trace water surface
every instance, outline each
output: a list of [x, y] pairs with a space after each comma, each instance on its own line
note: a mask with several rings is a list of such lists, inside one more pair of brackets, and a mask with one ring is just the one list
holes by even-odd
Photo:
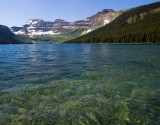
[[72, 125], [142, 125], [160, 125], [160, 45], [126, 45], [94, 44], [87, 45], [79, 44], [67, 45], [0, 45], [0, 125]]

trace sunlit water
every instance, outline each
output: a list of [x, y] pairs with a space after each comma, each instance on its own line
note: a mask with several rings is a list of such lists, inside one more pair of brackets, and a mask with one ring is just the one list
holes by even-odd
[[155, 125], [160, 125], [160, 45], [109, 45], [105, 44], [81, 45], [74, 45], [1, 45], [0, 48], [0, 125], [79, 125]]

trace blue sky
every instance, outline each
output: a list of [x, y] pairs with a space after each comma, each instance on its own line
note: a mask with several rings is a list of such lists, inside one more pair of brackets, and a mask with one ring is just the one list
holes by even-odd
[[83, 19], [96, 13], [104, 9], [108, 9], [121, 10], [130, 8], [145, 4], [156, 2], [160, 1], [158, 0], [0, 0], [0, 24], [5, 25], [10, 27], [13, 26], [20, 26], [24, 24], [30, 19], [42, 19], [50, 21], [53, 21], [58, 18], [63, 19], [67, 21], [74, 21], [78, 20]]

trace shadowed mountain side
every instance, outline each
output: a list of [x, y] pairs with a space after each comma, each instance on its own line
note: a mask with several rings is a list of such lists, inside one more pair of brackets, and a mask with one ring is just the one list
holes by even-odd
[[24, 42], [20, 40], [16, 35], [12, 33], [8, 27], [1, 25], [0, 26], [0, 44], [20, 44]]

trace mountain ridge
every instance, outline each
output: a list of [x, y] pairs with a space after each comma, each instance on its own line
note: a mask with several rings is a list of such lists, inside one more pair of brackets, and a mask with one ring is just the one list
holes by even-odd
[[151, 43], [157, 42], [155, 43], [160, 42], [160, 32], [158, 26], [160, 26], [160, 24], [158, 20], [160, 20], [160, 2], [155, 2], [157, 3], [154, 3], [137, 7], [130, 9], [126, 11], [122, 14], [119, 16], [109, 24], [96, 30], [89, 33], [85, 35], [74, 39], [69, 41], [65, 41], [64, 43], [146, 43], [153, 42]]
[[86, 29], [86, 33], [85, 31], [82, 35], [87, 33], [100, 27], [111, 22], [112, 21], [117, 17], [119, 16], [121, 12], [117, 11], [116, 13], [114, 10], [110, 9], [105, 9], [97, 13], [92, 16], [85, 18], [87, 19], [80, 20], [73, 22], [68, 22], [62, 19], [57, 19], [54, 21], [45, 21], [41, 19], [34, 19], [28, 20], [28, 22], [22, 26], [15, 26], [11, 27], [11, 31], [16, 34], [20, 34], [32, 36], [37, 35], [56, 35], [62, 33], [68, 32], [68, 30], [72, 29], [81, 28]]

